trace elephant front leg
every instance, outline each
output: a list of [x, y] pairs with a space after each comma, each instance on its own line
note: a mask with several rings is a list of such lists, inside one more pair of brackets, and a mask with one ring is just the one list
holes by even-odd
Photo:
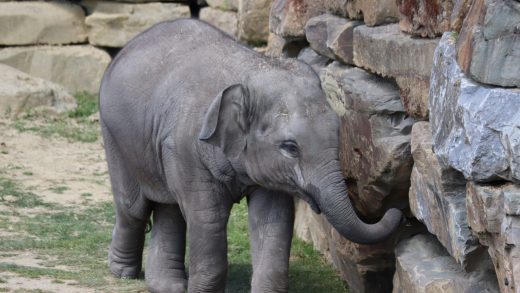
[[253, 264], [252, 293], [269, 292], [288, 292], [288, 273], [290, 250], [293, 230], [294, 218], [294, 203], [292, 197], [282, 193], [259, 189], [248, 197], [248, 208], [251, 249]]
[[225, 287], [228, 262], [227, 257], [227, 238], [226, 227], [231, 208], [231, 201], [222, 200], [217, 197], [202, 197], [198, 198], [192, 197], [192, 202], [188, 209], [187, 216], [189, 243], [189, 270], [188, 293], [219, 292], [225, 292]]

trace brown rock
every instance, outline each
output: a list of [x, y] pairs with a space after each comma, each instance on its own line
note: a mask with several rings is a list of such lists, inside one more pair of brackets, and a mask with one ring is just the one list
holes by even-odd
[[329, 58], [338, 60], [344, 63], [353, 64], [353, 31], [355, 27], [363, 23], [359, 21], [352, 21], [329, 14], [323, 14], [319, 16], [311, 18], [307, 23], [305, 27], [305, 33], [307, 40], [312, 48], [319, 53]]
[[61, 112], [73, 110], [76, 106], [76, 101], [64, 88], [51, 82], [35, 77], [29, 75], [12, 67], [0, 63], [0, 118], [6, 116], [12, 118], [16, 118], [25, 111], [35, 109], [44, 109], [56, 112]]
[[88, 27], [88, 34], [89, 42], [94, 45], [112, 47], [122, 47], [131, 39], [144, 30], [159, 22], [163, 21], [189, 17], [190, 11], [188, 6], [174, 3], [146, 3], [136, 4], [101, 1], [94, 6], [92, 14], [86, 17], [85, 21]]
[[329, 13], [342, 16], [346, 16], [345, 5], [345, 0], [274, 0], [270, 13], [269, 22], [270, 31], [278, 35], [287, 39], [299, 39], [304, 40], [305, 36], [304, 29], [305, 25], [310, 18], [320, 15], [324, 13]]
[[467, 189], [467, 207], [469, 224], [472, 229], [477, 235], [481, 243], [489, 248], [488, 250], [494, 264], [501, 292], [518, 292], [520, 289], [520, 186], [510, 183], [499, 185], [482, 185], [471, 182], [468, 182]]
[[397, 24], [382, 26], [372, 28], [365, 26], [359, 26], [354, 29], [354, 63], [358, 66], [386, 77], [390, 77], [395, 78], [400, 90], [400, 95], [406, 112], [417, 119], [424, 120], [428, 119], [428, 103], [430, 74], [431, 74], [434, 51], [440, 39], [416, 39], [400, 31]]
[[351, 192], [350, 196], [358, 210], [364, 215], [373, 219], [377, 219], [383, 215], [390, 205], [406, 205], [408, 201], [408, 192], [413, 161], [410, 151], [410, 137], [411, 127], [415, 120], [406, 114], [401, 103], [397, 86], [392, 82], [368, 73], [361, 69], [343, 65], [336, 61], [329, 65], [321, 76], [322, 86], [331, 105], [341, 118], [340, 141], [340, 158], [344, 174], [347, 180]]
[[515, 52], [520, 52], [520, 2], [512, 0], [474, 0], [467, 14], [457, 42], [457, 61], [463, 72], [475, 80], [483, 83], [508, 87], [520, 87], [520, 54]]
[[264, 44], [268, 41], [269, 31], [269, 16], [272, 0], [240, 0], [238, 10], [238, 38], [243, 41], [256, 45], [260, 44]]
[[84, 23], [85, 16], [83, 11], [80, 6], [64, 2], [38, 2], [34, 1], [20, 2], [10, 2], [0, 3], [0, 45], [19, 45], [42, 44], [68, 44], [85, 42], [87, 38], [86, 27]]
[[233, 12], [229, 11], [224, 11], [216, 9], [209, 7], [203, 7], [199, 12], [199, 19], [203, 20], [213, 25], [227, 33], [232, 36], [236, 37], [237, 35], [238, 22], [237, 19], [237, 14]]
[[239, 0], [206, 0], [208, 6], [217, 9], [227, 11], [237, 11], [239, 6]]
[[347, 0], [346, 3], [346, 9], [348, 18], [352, 19], [356, 19], [363, 20], [367, 26], [374, 26], [391, 23], [398, 22], [399, 20], [399, 14], [397, 5], [396, 1], [382, 0]]
[[9, 47], [0, 49], [0, 62], [16, 68], [31, 75], [45, 79], [64, 86], [69, 92], [74, 94], [80, 91], [86, 91], [94, 94], [98, 93], [101, 79], [106, 68], [110, 62], [111, 59], [107, 52], [89, 45], [75, 46], [35, 46]]
[[454, 3], [452, 13], [450, 17], [450, 30], [459, 33], [462, 27], [462, 24], [471, 5], [474, 0], [455, 0]]
[[396, 0], [400, 15], [399, 25], [401, 30], [408, 33], [416, 36], [433, 38], [442, 35], [442, 33], [450, 29], [450, 18], [453, 6], [453, 0]]

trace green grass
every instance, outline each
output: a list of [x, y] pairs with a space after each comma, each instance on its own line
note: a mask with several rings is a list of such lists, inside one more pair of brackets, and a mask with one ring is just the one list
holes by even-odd
[[[0, 236], [0, 250], [3, 255], [15, 255], [20, 252], [29, 251], [39, 256], [45, 267], [28, 267], [0, 261], [0, 272], [12, 272], [28, 278], [49, 277], [59, 282], [75, 283], [79, 285], [110, 292], [140, 292], [145, 290], [144, 280], [119, 280], [108, 276], [107, 254], [114, 217], [113, 203], [99, 203], [80, 210], [76, 210], [57, 205], [43, 202], [34, 194], [21, 188], [16, 182], [0, 176], [0, 204], [18, 208], [40, 206], [42, 210], [30, 215], [13, 208], [0, 214], [0, 229], [4, 230], [9, 227], [15, 231], [23, 231], [24, 236], [16, 237]], [[293, 240], [290, 273], [290, 292], [346, 292], [343, 283], [332, 269], [311, 246], [297, 240]], [[249, 292], [252, 269], [249, 250], [247, 208], [244, 200], [234, 207], [228, 224], [229, 254], [228, 292]], [[19, 220], [11, 223], [8, 219], [16, 216]], [[62, 269], [58, 266], [70, 267], [70, 269]]]
[[49, 117], [28, 111], [24, 113], [23, 117], [13, 122], [12, 126], [20, 132], [24, 132], [28, 131], [37, 133], [44, 137], [60, 136], [73, 141], [88, 142], [96, 142], [100, 135], [98, 123], [89, 120], [89, 116], [98, 111], [98, 100], [96, 96], [85, 93], [79, 93], [74, 96], [77, 102], [77, 107], [72, 111], [55, 116]]

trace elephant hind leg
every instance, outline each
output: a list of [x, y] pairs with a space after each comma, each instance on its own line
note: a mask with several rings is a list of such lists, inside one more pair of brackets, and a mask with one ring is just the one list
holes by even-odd
[[178, 205], [157, 204], [153, 203], [153, 224], [151, 234], [151, 238], [146, 265], [145, 275], [147, 286], [150, 292], [157, 293], [184, 293], [187, 288], [187, 281], [185, 269], [186, 227], [186, 223]]
[[140, 276], [142, 267], [142, 259], [145, 237], [145, 229], [150, 217], [151, 211], [150, 202], [146, 199], [142, 193], [138, 182], [129, 171], [132, 169], [125, 165], [125, 160], [106, 127], [101, 123], [104, 141], [116, 212], [116, 219], [109, 251], [109, 265], [111, 273], [120, 278], [137, 278]]
[[130, 278], [132, 279], [140, 277], [142, 266], [142, 258], [145, 239], [145, 231], [148, 220], [144, 219], [140, 219], [128, 214], [126, 211], [120, 211], [120, 209], [116, 208], [116, 223], [113, 230], [112, 239], [109, 252], [109, 265], [111, 273], [120, 278]]

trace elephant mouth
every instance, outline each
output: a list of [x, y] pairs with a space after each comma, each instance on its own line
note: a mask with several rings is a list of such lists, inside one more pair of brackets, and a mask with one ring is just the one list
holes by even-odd
[[318, 204], [317, 203], [309, 193], [303, 190], [297, 193], [298, 197], [299, 197], [310, 205], [311, 208], [315, 213], [320, 214], [321, 212], [321, 210]]

